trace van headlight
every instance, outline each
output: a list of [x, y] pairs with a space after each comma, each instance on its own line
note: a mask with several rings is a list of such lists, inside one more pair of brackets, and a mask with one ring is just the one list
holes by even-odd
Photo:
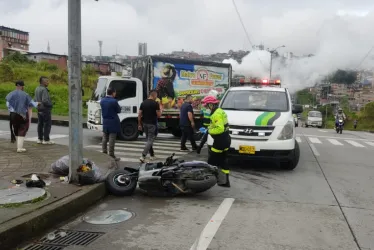
[[289, 121], [283, 128], [281, 132], [278, 137], [278, 140], [288, 140], [293, 138], [293, 134], [294, 126], [293, 122]]
[[95, 123], [97, 124], [101, 124], [101, 118], [102, 114], [101, 113], [101, 109], [100, 109], [96, 111], [94, 116], [95, 118]]

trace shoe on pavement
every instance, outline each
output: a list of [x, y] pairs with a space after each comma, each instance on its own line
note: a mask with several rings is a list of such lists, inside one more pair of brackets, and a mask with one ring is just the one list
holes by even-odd
[[189, 152], [191, 151], [187, 148], [182, 148], [181, 147], [180, 152]]
[[158, 159], [154, 156], [151, 156], [149, 160], [151, 161], [155, 161], [153, 160]]
[[17, 153], [21, 153], [26, 152], [26, 149], [24, 148], [18, 148], [17, 151]]
[[45, 145], [53, 145], [56, 143], [52, 141], [43, 141], [42, 144]]
[[42, 144], [44, 142], [42, 140], [38, 140], [37, 143], [38, 144]]
[[24, 149], [23, 146], [25, 137], [19, 137], [21, 136], [17, 137], [17, 153], [27, 152], [26, 151], [25, 147]]
[[145, 157], [143, 156], [139, 158], [140, 162], [145, 163]]

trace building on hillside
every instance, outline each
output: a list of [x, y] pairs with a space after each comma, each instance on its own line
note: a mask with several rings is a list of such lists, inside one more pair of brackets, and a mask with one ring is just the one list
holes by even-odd
[[125, 65], [117, 62], [109, 62], [110, 70], [110, 72], [122, 73], [124, 69], [126, 69]]
[[68, 56], [64, 55], [55, 54], [43, 52], [38, 52], [36, 53], [28, 53], [27, 56], [30, 59], [28, 60], [32, 60], [38, 62], [44, 61], [55, 65], [59, 68], [63, 70], [67, 70], [67, 66]]
[[81, 67], [83, 68], [90, 65], [91, 66], [95, 69], [98, 74], [103, 75], [109, 75], [111, 74], [110, 67], [109, 63], [105, 63], [94, 61], [82, 61], [82, 63]]
[[17, 51], [21, 53], [25, 54], [28, 52], [29, 48], [29, 33], [24, 31], [19, 30], [3, 26], [0, 26], [0, 60], [9, 54], [9, 53]]

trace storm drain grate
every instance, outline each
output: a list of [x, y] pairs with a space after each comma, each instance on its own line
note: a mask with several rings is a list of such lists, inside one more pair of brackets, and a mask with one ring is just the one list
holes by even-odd
[[65, 249], [65, 246], [60, 246], [48, 245], [38, 244], [34, 244], [29, 246], [23, 249], [26, 250], [63, 250], [64, 247]]
[[49, 234], [54, 234], [55, 238], [51, 240], [46, 236], [39, 240], [34, 244], [28, 246], [23, 250], [61, 250], [68, 246], [77, 245], [82, 246], [86, 246], [88, 245], [103, 235], [105, 233], [99, 232], [86, 232], [82, 231], [62, 230], [58, 230]]

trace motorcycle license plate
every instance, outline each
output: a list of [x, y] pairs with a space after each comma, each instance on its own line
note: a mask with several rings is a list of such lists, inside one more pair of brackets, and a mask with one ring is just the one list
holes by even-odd
[[242, 154], [255, 154], [255, 150], [256, 151], [254, 146], [249, 146], [241, 145], [243, 146], [239, 146], [239, 153]]

